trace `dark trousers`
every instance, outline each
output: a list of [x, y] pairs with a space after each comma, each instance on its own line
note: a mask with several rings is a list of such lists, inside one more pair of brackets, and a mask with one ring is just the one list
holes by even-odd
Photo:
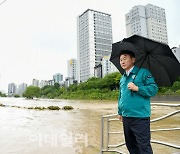
[[153, 152], [150, 143], [150, 137], [151, 139], [150, 132], [150, 118], [137, 118], [123, 117], [123, 124], [125, 139], [126, 145], [130, 154], [153, 154]]

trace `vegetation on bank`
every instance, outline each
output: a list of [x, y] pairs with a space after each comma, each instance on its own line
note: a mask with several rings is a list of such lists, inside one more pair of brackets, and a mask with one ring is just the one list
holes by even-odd
[[3, 94], [1, 91], [0, 93], [0, 97], [6, 97], [6, 94]]
[[[54, 99], [52, 98], [67, 99], [93, 99], [97, 100], [101, 99], [106, 100], [117, 100], [119, 92], [119, 82], [121, 75], [121, 74], [117, 72], [115, 73], [109, 74], [107, 75], [103, 78], [97, 78], [93, 77], [88, 80], [88, 81], [78, 84], [73, 84], [66, 88], [64, 87], [59, 87], [61, 86], [57, 83], [56, 82], [54, 86], [46, 86], [40, 89], [41, 88], [31, 86], [27, 87], [27, 88], [23, 96], [31, 99], [35, 97], [38, 98], [47, 98]], [[172, 87], [160, 87], [159, 90], [158, 95], [180, 95], [180, 77], [173, 85]]]
[[24, 94], [23, 93], [23, 97], [25, 97], [29, 99], [33, 99], [33, 97], [39, 98], [40, 96], [40, 91], [41, 91], [39, 87], [30, 86], [28, 87], [27, 88]]
[[19, 98], [21, 96], [19, 94], [15, 94], [14, 96], [15, 98]]

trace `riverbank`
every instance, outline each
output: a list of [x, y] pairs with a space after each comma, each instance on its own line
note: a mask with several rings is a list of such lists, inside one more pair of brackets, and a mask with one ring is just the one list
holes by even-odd
[[[32, 86], [27, 87], [26, 91], [24, 92], [23, 96], [27, 98], [32, 98], [36, 97], [41, 98], [48, 98], [71, 99], [75, 99], [80, 100], [78, 99], [87, 100], [89, 99], [94, 100], [117, 100], [117, 99], [119, 95], [119, 81], [121, 77], [121, 74], [117, 72], [106, 75], [104, 78], [97, 78], [93, 77], [88, 79], [86, 82], [76, 83], [73, 84], [68, 87], [62, 86], [60, 86], [58, 82], [53, 85], [47, 85], [41, 88]], [[173, 96], [173, 95], [180, 96], [180, 88], [179, 90], [180, 84], [180, 79], [176, 79], [178, 80], [171, 86], [173, 87], [159, 87], [158, 92], [158, 96], [164, 95]]]
[[[65, 100], [80, 101], [90, 101], [97, 102], [95, 101], [111, 102], [117, 102], [118, 96], [115, 98], [103, 99], [103, 97], [102, 96], [97, 99], [96, 97], [96, 99], [92, 98], [88, 98], [84, 96], [85, 97], [75, 98], [68, 97], [64, 98], [40, 98], [28, 99], [24, 98], [24, 99], [29, 100], [42, 100], [40, 99], [45, 100]], [[180, 103], [180, 95], [158, 95], [153, 97], [152, 96], [151, 101], [170, 101], [174, 102], [175, 101], [179, 101]], [[9, 98], [13, 98], [14, 97], [7, 97]], [[4, 97], [0, 97], [1, 98], [6, 98]], [[22, 98], [20, 97], [19, 97], [20, 99]], [[16, 99], [17, 99], [19, 98], [14, 98]], [[107, 94], [102, 94], [105, 95]]]

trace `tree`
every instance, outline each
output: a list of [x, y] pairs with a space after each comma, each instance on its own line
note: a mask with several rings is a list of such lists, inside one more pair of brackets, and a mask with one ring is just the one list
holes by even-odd
[[54, 86], [55, 89], [57, 89], [61, 86], [60, 85], [59, 83], [55, 83]]
[[101, 81], [101, 86], [103, 89], [106, 88], [110, 90], [114, 90], [118, 89], [119, 85], [119, 82], [121, 75], [119, 72], [114, 72], [116, 73], [112, 73], [105, 76]]
[[56, 90], [54, 86], [46, 85], [48, 86], [43, 87], [41, 90], [40, 95], [43, 97], [49, 97], [51, 94], [51, 99], [52, 97], [52, 96], [55, 91]]
[[34, 97], [38, 98], [40, 95], [40, 88], [38, 87], [31, 86], [27, 87], [25, 92], [23, 96], [24, 96], [29, 99], [33, 99]]

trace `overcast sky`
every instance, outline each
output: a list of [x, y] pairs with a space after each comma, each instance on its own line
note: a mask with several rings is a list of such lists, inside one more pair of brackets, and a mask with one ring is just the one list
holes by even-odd
[[87, 8], [107, 13], [112, 15], [113, 42], [117, 42], [126, 37], [125, 20], [125, 15], [134, 5], [145, 5], [149, 3], [164, 8], [166, 13], [169, 47], [179, 46], [180, 42], [180, 21], [179, 12], [180, 0], [5, 0], [0, 0], [0, 74], [0, 90], [7, 91], [8, 83], [14, 82], [16, 85], [23, 83], [31, 84], [33, 78], [41, 80], [50, 80], [55, 73], [62, 73], [66, 78], [67, 74], [67, 61], [68, 59], [77, 57], [77, 16], [83, 13]]

